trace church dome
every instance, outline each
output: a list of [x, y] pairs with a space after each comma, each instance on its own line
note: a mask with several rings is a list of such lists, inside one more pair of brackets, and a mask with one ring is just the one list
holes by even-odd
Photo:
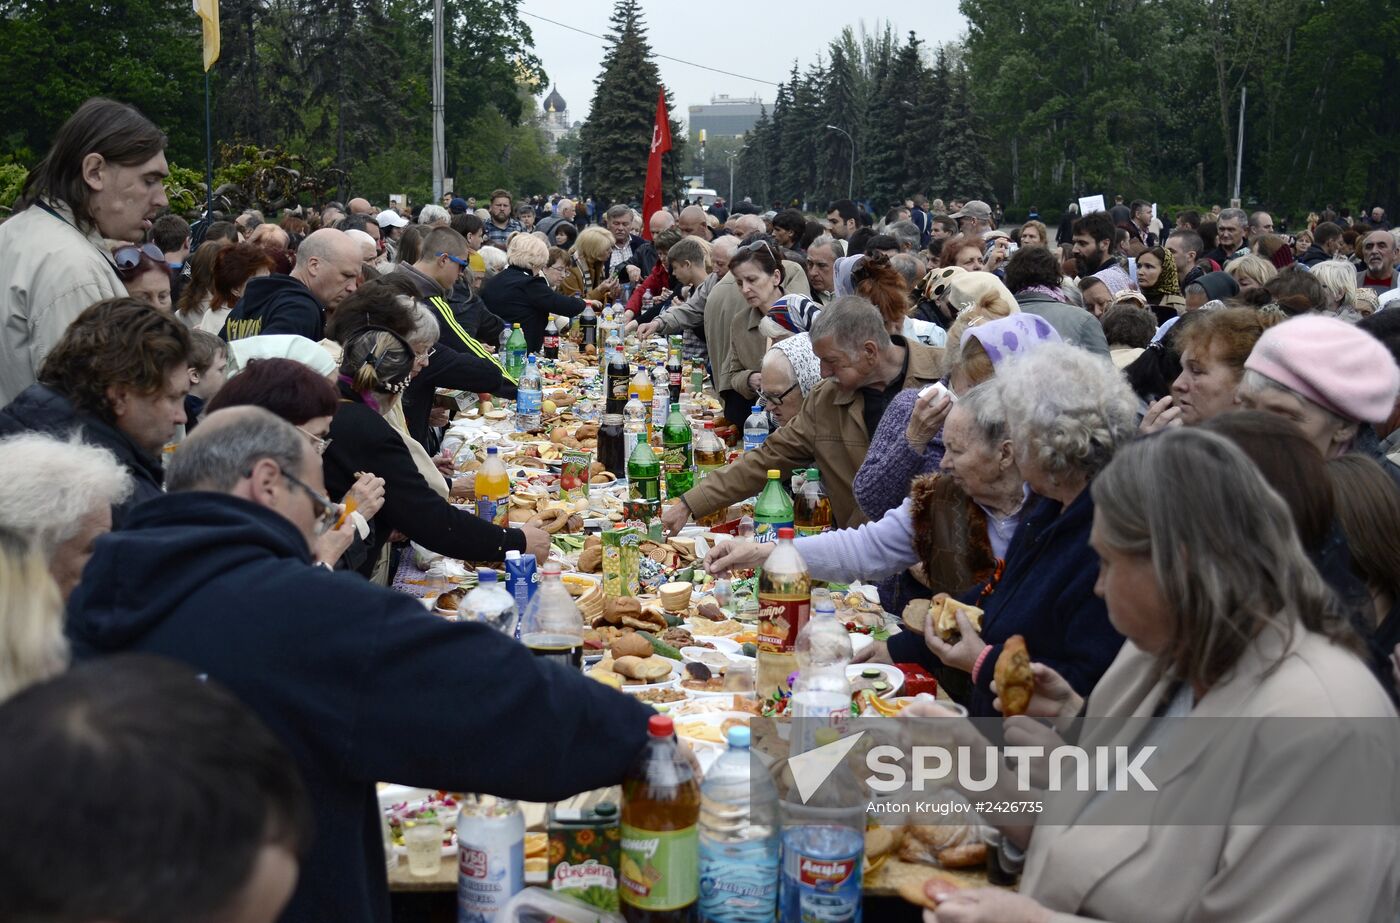
[[563, 112], [567, 111], [567, 104], [562, 96], [558, 93], [557, 88], [552, 88], [550, 93], [543, 103], [543, 107], [546, 112]]

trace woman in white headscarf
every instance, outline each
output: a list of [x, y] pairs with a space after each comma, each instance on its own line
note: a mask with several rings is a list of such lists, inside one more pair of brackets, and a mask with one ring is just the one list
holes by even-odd
[[768, 412], [777, 426], [782, 426], [799, 412], [803, 401], [820, 379], [820, 363], [812, 349], [809, 335], [804, 332], [774, 342], [765, 354], [761, 369], [762, 388], [759, 393], [759, 402]]

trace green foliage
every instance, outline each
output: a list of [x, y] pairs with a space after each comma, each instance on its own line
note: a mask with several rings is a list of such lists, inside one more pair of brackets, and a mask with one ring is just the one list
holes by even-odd
[[18, 163], [0, 164], [0, 209], [6, 213], [21, 193], [28, 174], [28, 169]]
[[[237, 153], [215, 182], [245, 183], [259, 166], [242, 153], [245, 144], [262, 151], [296, 151], [303, 161], [290, 167], [302, 175], [292, 190], [280, 181], [247, 197], [264, 205], [284, 197], [347, 196], [363, 191], [384, 202], [379, 190], [427, 192], [430, 183], [432, 0], [221, 0], [221, 56], [212, 73], [214, 145]], [[88, 96], [105, 95], [132, 103], [168, 132], [168, 159], [191, 165], [204, 163], [204, 84], [200, 23], [188, 0], [0, 0], [0, 87], [0, 159], [31, 165], [46, 151], [57, 128]], [[539, 177], [551, 167], [542, 149], [510, 134], [530, 116], [529, 91], [546, 79], [515, 0], [477, 0], [446, 3], [445, 74], [448, 175], [465, 175], [484, 162], [511, 189], [518, 180], [551, 189]], [[496, 149], [473, 134], [485, 126], [499, 127]], [[494, 170], [509, 145], [513, 169]], [[322, 175], [332, 165], [341, 172]]]
[[[611, 19], [614, 35], [613, 42], [605, 56], [588, 117], [582, 128], [580, 139], [584, 176], [584, 190], [608, 202], [640, 202], [644, 189], [660, 79], [647, 38], [638, 0], [617, 0]], [[663, 189], [679, 192], [678, 165], [684, 161], [684, 137], [673, 117], [670, 121], [672, 152], [663, 162]], [[667, 91], [667, 112], [674, 112], [674, 102]]]
[[169, 167], [169, 173], [164, 183], [165, 191], [172, 211], [182, 216], [197, 212], [204, 205], [206, 191], [205, 176], [203, 172], [178, 166], [172, 163]]

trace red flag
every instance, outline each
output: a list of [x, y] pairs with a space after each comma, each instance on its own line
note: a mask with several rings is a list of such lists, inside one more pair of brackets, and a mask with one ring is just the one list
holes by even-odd
[[643, 225], [642, 235], [647, 241], [651, 239], [649, 219], [651, 215], [663, 208], [662, 177], [662, 155], [670, 151], [672, 147], [664, 88], [659, 88], [656, 116], [651, 143], [642, 209]]

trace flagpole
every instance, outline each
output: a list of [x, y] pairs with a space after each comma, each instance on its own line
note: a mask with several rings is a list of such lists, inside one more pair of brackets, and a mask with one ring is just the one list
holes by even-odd
[[212, 146], [210, 70], [206, 68], [204, 77], [205, 91], [206, 143], [206, 220], [212, 222], [213, 187], [212, 164]]

